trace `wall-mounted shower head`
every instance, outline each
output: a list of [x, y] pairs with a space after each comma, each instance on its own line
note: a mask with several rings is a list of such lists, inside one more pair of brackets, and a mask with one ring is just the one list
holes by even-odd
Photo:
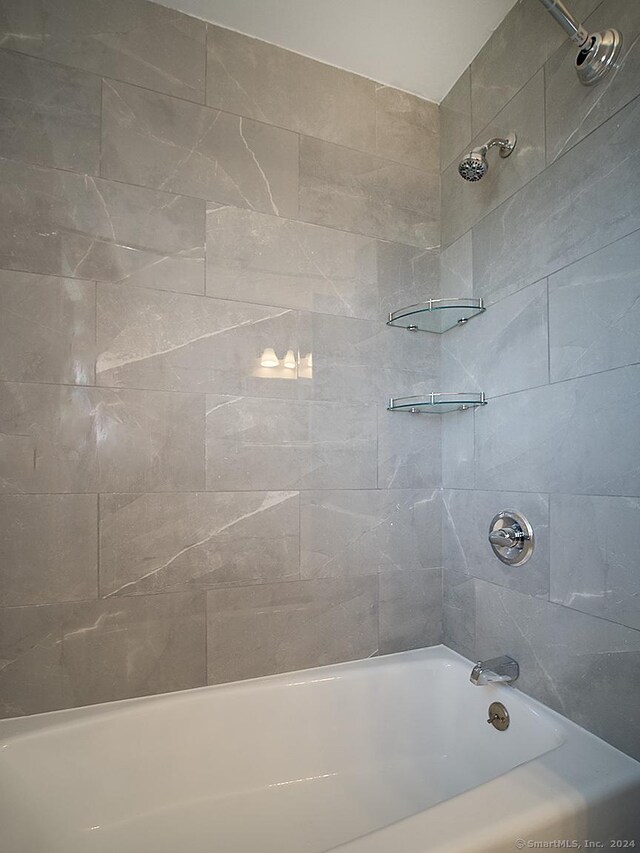
[[489, 167], [486, 156], [490, 148], [498, 145], [500, 149], [500, 156], [503, 158], [510, 156], [515, 147], [517, 139], [516, 134], [512, 132], [505, 138], [493, 138], [483, 145], [471, 150], [468, 155], [461, 160], [458, 166], [458, 171], [462, 178], [468, 181], [473, 182], [479, 181], [487, 172]]
[[607, 74], [617, 68], [618, 60], [622, 47], [622, 36], [620, 32], [614, 29], [607, 29], [603, 31], [590, 34], [580, 22], [576, 21], [561, 0], [539, 0], [579, 48], [575, 61], [575, 66], [579, 80], [583, 85], [590, 86], [596, 83]]

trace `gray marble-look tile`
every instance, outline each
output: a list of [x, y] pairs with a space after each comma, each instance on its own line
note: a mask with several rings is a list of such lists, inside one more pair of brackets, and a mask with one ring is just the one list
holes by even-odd
[[[440, 155], [439, 109], [437, 104], [400, 90], [388, 86], [376, 85], [375, 99], [376, 105], [376, 154], [422, 170], [439, 171]], [[359, 142], [355, 147], [362, 149], [363, 145]]]
[[[388, 327], [380, 320], [374, 322], [312, 313], [300, 315], [299, 339], [300, 363], [300, 395], [308, 398], [352, 401], [357, 400], [379, 402], [391, 396], [400, 396], [432, 390], [437, 381], [440, 364], [438, 335], [413, 335], [402, 329]], [[312, 369], [304, 371], [305, 357], [312, 353]]]
[[4, 157], [96, 175], [99, 166], [101, 82], [99, 78], [15, 53], [0, 50], [0, 149]]
[[0, 606], [33, 605], [62, 601], [97, 598], [97, 497], [93, 495], [14, 495], [0, 497]]
[[116, 285], [99, 286], [97, 297], [97, 343], [98, 355], [96, 372], [98, 384], [108, 386], [217, 393], [246, 393], [255, 396], [297, 397], [298, 367], [262, 368], [261, 359], [264, 349], [272, 346], [281, 360], [289, 349], [297, 356], [297, 318], [295, 313], [287, 309]]
[[1, 382], [0, 387], [0, 491], [6, 494], [135, 491], [193, 491], [204, 487], [204, 398], [198, 395]]
[[303, 136], [300, 141], [300, 219], [424, 248], [439, 246], [440, 241], [439, 210], [439, 176], [436, 171], [421, 171], [366, 153], [357, 151]]
[[551, 603], [476, 580], [476, 655], [482, 659], [508, 653], [520, 663], [518, 687], [634, 757], [640, 758], [640, 726], [636, 709], [640, 706], [640, 632]]
[[191, 593], [176, 593], [168, 595], [136, 596], [105, 601], [74, 602], [28, 607], [5, 608], [0, 615], [0, 657], [4, 661], [0, 676], [0, 716], [10, 717], [197, 687], [206, 683], [204, 596]]
[[440, 296], [445, 297], [459, 298], [473, 295], [472, 241], [472, 231], [468, 232], [440, 252]]
[[545, 68], [546, 86], [546, 120], [547, 162], [551, 162], [578, 142], [640, 93], [640, 7], [638, 3], [625, 0], [607, 0], [600, 4], [596, 11], [583, 23], [590, 34], [613, 26], [623, 34], [623, 49], [617, 70], [595, 86], [586, 87], [581, 84], [575, 72], [576, 46], [571, 42], [566, 42], [548, 61]]
[[488, 398], [545, 384], [548, 380], [548, 350], [547, 289], [546, 280], [534, 284], [490, 306], [486, 312], [474, 318], [463, 327], [451, 330], [442, 338], [442, 388], [470, 391], [483, 391]]
[[442, 473], [441, 430], [441, 418], [438, 414], [423, 413], [413, 414], [401, 411], [388, 411], [385, 403], [378, 403], [378, 484], [379, 488], [398, 489], [427, 488], [441, 486]]
[[0, 191], [3, 201], [0, 211], [0, 267], [40, 273], [106, 281], [120, 281], [165, 289], [202, 293], [204, 288], [204, 205], [202, 201], [62, 171], [41, 168], [0, 159]]
[[[380, 303], [378, 279], [378, 247], [395, 244], [380, 244], [372, 238], [235, 207], [210, 204], [207, 209], [206, 254], [206, 291], [208, 296], [302, 309], [378, 321], [380, 317]], [[406, 247], [415, 256], [416, 248]]]
[[640, 232], [636, 232], [567, 267], [549, 278], [549, 320], [551, 381], [557, 381], [640, 362]]
[[381, 489], [361, 491], [317, 491], [303, 492], [301, 496], [300, 546], [301, 574], [304, 578], [333, 577], [379, 573], [385, 570], [406, 571], [441, 566], [441, 509], [440, 492]]
[[438, 568], [401, 571], [382, 571], [379, 577], [379, 654], [388, 654], [435, 645], [442, 642], [443, 634], [442, 603], [442, 570]]
[[444, 644], [471, 660], [476, 660], [475, 647], [475, 580], [470, 576], [446, 567], [443, 570], [443, 640]]
[[489, 170], [480, 182], [467, 182], [458, 174], [458, 158], [442, 173], [442, 245], [447, 246], [466, 232], [489, 212], [527, 183], [545, 168], [544, 111], [544, 75], [541, 69], [496, 116], [490, 124], [478, 131], [471, 144], [472, 148], [483, 144], [494, 137], [503, 137], [514, 130], [519, 138], [513, 153], [506, 159], [501, 158], [497, 150], [491, 150], [488, 155]]
[[[472, 576], [534, 596], [549, 598], [549, 502], [548, 495], [511, 492], [489, 492], [477, 490], [445, 490], [443, 494], [443, 565], [468, 576]], [[516, 509], [526, 517], [534, 529], [535, 545], [533, 555], [527, 563], [520, 567], [506, 566], [495, 556], [488, 541], [488, 532], [491, 519], [499, 512], [508, 508]]]
[[4, 0], [0, 9], [0, 46], [101, 75], [126, 81], [188, 99], [202, 101], [204, 94], [206, 24], [200, 20], [145, 0], [111, 0], [107, 4], [101, 0], [47, 0], [45, 8], [40, 0]]
[[406, 306], [438, 297], [440, 290], [440, 254], [438, 249], [423, 249], [389, 242], [377, 241], [377, 268], [380, 305], [376, 320], [386, 320], [390, 313]]
[[285, 216], [296, 216], [298, 211], [298, 136], [289, 131], [122, 83], [104, 81], [101, 174], [112, 179]]
[[[442, 420], [441, 432], [442, 454], [442, 484], [444, 488], [473, 489], [475, 484], [474, 461], [475, 451], [474, 426], [476, 411], [472, 410], [448, 413]], [[478, 413], [483, 413], [481, 408]]]
[[206, 433], [207, 489], [218, 491], [328, 488], [361, 489], [376, 488], [376, 425], [374, 405], [219, 396], [209, 395], [207, 399]]
[[638, 581], [638, 553], [640, 549], [640, 498], [629, 498], [559, 495], [551, 497], [551, 600], [580, 611], [593, 614], [636, 629], [640, 629], [640, 589]]
[[299, 501], [297, 492], [281, 492], [203, 493], [175, 494], [130, 494], [101, 495], [100, 500], [100, 593], [101, 597], [163, 592], [237, 584], [299, 579]]
[[373, 81], [282, 48], [218, 26], [209, 25], [207, 61], [207, 103], [214, 107], [321, 139], [368, 151], [375, 151], [376, 108], [375, 91], [376, 85]]
[[377, 576], [340, 579], [329, 578], [209, 591], [207, 597], [208, 683], [219, 683], [312, 667], [371, 656], [377, 651]]
[[[471, 68], [472, 131], [474, 135], [487, 125], [505, 104], [510, 101], [553, 53], [566, 39], [566, 34], [541, 5], [529, 0], [521, 0], [511, 10], [473, 61]], [[574, 0], [570, 10], [578, 20], [583, 20], [602, 0]]]
[[441, 161], [441, 168], [443, 172], [471, 142], [472, 135], [471, 126], [471, 75], [469, 67], [463, 73], [440, 104], [440, 121], [441, 137], [440, 141]]
[[623, 368], [497, 398], [476, 415], [476, 488], [521, 490], [524, 483], [529, 491], [580, 494], [637, 495], [640, 472], [640, 448], [637, 426], [640, 409], [640, 366]]
[[77, 280], [41, 276], [28, 273], [0, 270], [0, 380], [61, 383], [86, 385], [94, 383], [95, 369], [95, 287], [93, 283]]
[[630, 165], [630, 153], [635, 150], [640, 132], [640, 99], [636, 99], [487, 216], [473, 230], [474, 295], [494, 300], [523, 287], [640, 228], [640, 172]]

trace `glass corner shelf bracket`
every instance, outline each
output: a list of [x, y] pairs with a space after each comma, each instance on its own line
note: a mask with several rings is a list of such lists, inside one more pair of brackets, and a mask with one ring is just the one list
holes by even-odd
[[486, 311], [481, 298], [447, 298], [445, 299], [430, 299], [424, 302], [409, 306], [389, 314], [387, 325], [400, 327], [412, 331], [425, 331], [435, 333], [442, 333], [458, 326], [464, 325], [472, 318]]
[[399, 411], [413, 413], [444, 413], [458, 411], [464, 411], [486, 405], [487, 402], [484, 393], [479, 392], [457, 393], [449, 393], [433, 392], [429, 394], [395, 398], [390, 398], [387, 408], [388, 411]]

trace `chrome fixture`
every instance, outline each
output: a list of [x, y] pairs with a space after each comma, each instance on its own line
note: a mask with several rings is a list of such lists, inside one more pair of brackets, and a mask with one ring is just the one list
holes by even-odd
[[513, 683], [519, 678], [519, 664], [514, 659], [507, 655], [503, 655], [486, 661], [478, 661], [473, 668], [470, 677], [471, 683], [477, 686], [481, 686], [496, 683]]
[[508, 134], [505, 138], [493, 138], [481, 146], [472, 149], [468, 155], [459, 162], [458, 169], [459, 173], [463, 179], [472, 182], [479, 181], [487, 172], [489, 167], [486, 157], [488, 150], [495, 146], [499, 146], [501, 158], [506, 158], [510, 156], [516, 146], [517, 138], [516, 134], [513, 132]]
[[492, 702], [489, 707], [487, 723], [492, 725], [499, 731], [505, 731], [509, 726], [510, 721], [509, 714], [505, 706], [500, 702]]
[[617, 62], [622, 46], [622, 35], [617, 29], [607, 29], [601, 32], [589, 34], [582, 24], [578, 23], [560, 0], [539, 0], [565, 31], [573, 42], [578, 45], [579, 51], [575, 60], [575, 65], [579, 81], [586, 86], [593, 85], [609, 72], [617, 67]]
[[527, 519], [520, 512], [513, 510], [504, 510], [495, 515], [490, 524], [488, 538], [494, 553], [503, 563], [512, 566], [520, 566], [527, 562], [533, 553], [535, 542], [533, 529]]

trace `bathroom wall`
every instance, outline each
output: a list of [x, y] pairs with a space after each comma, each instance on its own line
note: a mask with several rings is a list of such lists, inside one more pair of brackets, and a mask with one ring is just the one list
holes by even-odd
[[[442, 161], [443, 293], [459, 295], [461, 288], [486, 300], [487, 313], [442, 338], [443, 385], [485, 391], [490, 401], [484, 409], [443, 418], [443, 533], [445, 642], [473, 659], [509, 652], [522, 664], [519, 687], [624, 750], [640, 758], [640, 332], [640, 28], [640, 4], [626, 0], [573, 0], [571, 7], [591, 31], [616, 26], [624, 35], [625, 56], [617, 75], [589, 90], [578, 83], [573, 64], [575, 49], [538, 2], [522, 0], [514, 8], [442, 103]], [[492, 556], [486, 537], [494, 513], [510, 507], [523, 511], [535, 527], [536, 547], [532, 560], [521, 568], [508, 568]], [[464, 183], [456, 174], [457, 160], [469, 146], [514, 129], [520, 138], [514, 155], [504, 162], [492, 151], [489, 174], [478, 184]]]
[[[0, 710], [10, 716], [203, 685], [432, 644], [442, 639], [440, 421], [386, 413], [385, 398], [430, 389], [440, 373], [438, 342], [384, 327], [387, 311], [437, 292], [440, 232], [438, 107], [370, 81], [140, 0], [48, 0], [45, 16], [39, 0], [1, 0], [0, 5], [0, 632]], [[268, 347], [280, 358], [277, 368], [260, 365]]]

